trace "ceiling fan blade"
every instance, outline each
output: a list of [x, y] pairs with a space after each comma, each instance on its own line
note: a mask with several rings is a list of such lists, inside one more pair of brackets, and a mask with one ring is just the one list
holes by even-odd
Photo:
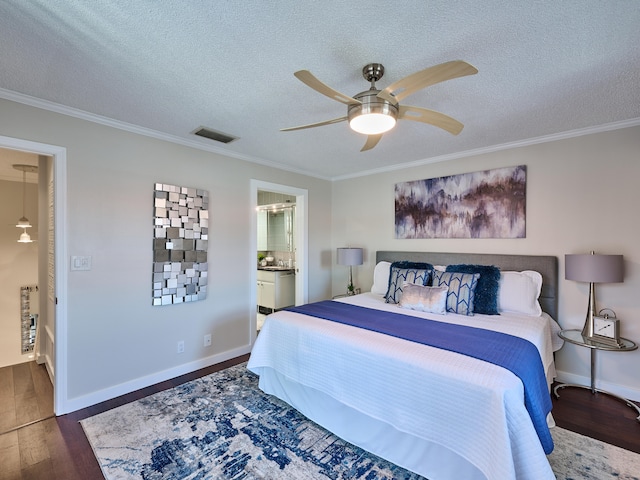
[[416, 121], [429, 124], [445, 130], [454, 135], [458, 134], [463, 130], [464, 125], [451, 117], [436, 111], [413, 106], [400, 106], [398, 117], [401, 119]]
[[393, 103], [399, 102], [404, 98], [421, 89], [441, 82], [460, 77], [476, 74], [479, 71], [474, 67], [466, 62], [461, 60], [455, 60], [430, 67], [410, 75], [393, 83], [378, 93], [378, 97]]
[[380, 140], [381, 139], [383, 134], [379, 134], [375, 135], [368, 135], [366, 143], [364, 145], [360, 151], [363, 152], [374, 148]]
[[324, 95], [332, 99], [347, 105], [361, 104], [362, 102], [339, 92], [328, 86], [316, 78], [312, 73], [307, 70], [301, 70], [294, 73], [297, 78], [311, 88]]
[[304, 129], [322, 126], [341, 122], [347, 120], [347, 116], [325, 121], [316, 123], [293, 127], [285, 128], [279, 130], [281, 131], [291, 131]]

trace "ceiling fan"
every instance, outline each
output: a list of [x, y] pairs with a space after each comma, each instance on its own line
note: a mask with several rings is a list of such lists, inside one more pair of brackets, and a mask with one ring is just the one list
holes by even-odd
[[291, 131], [327, 125], [347, 121], [353, 130], [368, 135], [366, 142], [361, 151], [369, 150], [375, 147], [385, 133], [395, 126], [396, 121], [401, 119], [422, 122], [441, 128], [456, 136], [462, 130], [463, 124], [452, 118], [439, 112], [415, 106], [399, 105], [401, 100], [419, 90], [441, 82], [460, 77], [476, 74], [478, 70], [467, 62], [455, 60], [430, 67], [412, 74], [395, 82], [381, 90], [376, 89], [375, 82], [380, 80], [384, 73], [384, 65], [377, 63], [372, 63], [365, 66], [362, 71], [363, 76], [371, 85], [370, 89], [357, 94], [352, 97], [343, 94], [326, 85], [307, 70], [301, 70], [294, 73], [297, 78], [311, 88], [332, 99], [347, 105], [347, 115], [326, 121], [300, 126], [281, 129], [281, 131]]

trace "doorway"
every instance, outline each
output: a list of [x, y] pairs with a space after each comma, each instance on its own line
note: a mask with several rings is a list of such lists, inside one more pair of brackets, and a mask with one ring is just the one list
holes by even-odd
[[[295, 304], [300, 305], [308, 302], [308, 274], [307, 270], [308, 260], [308, 191], [300, 188], [255, 180], [251, 180], [251, 239], [250, 243], [251, 253], [250, 258], [255, 258], [256, 262], [251, 262], [251, 302], [252, 308], [257, 305], [257, 259], [256, 255], [258, 251], [258, 213], [256, 208], [258, 204], [258, 191], [266, 191], [295, 197], [295, 208], [292, 213], [292, 222], [294, 231], [293, 236], [295, 240], [295, 265], [291, 265], [295, 271]], [[255, 341], [257, 334], [257, 308], [251, 316], [250, 328], [251, 344]]]
[[36, 155], [38, 159], [38, 218], [39, 216], [37, 251], [39, 302], [39, 332], [37, 340], [35, 360], [45, 365], [47, 373], [53, 386], [53, 404], [55, 415], [65, 414], [67, 368], [66, 361], [66, 307], [67, 269], [55, 267], [65, 265], [66, 251], [65, 227], [66, 223], [66, 148], [8, 137], [0, 136], [0, 149]]

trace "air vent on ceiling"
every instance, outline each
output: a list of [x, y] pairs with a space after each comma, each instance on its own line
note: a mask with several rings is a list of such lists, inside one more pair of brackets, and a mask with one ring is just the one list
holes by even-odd
[[202, 127], [193, 132], [196, 135], [210, 139], [216, 141], [227, 144], [238, 139], [238, 137], [231, 136], [218, 131], [213, 130], [205, 127]]

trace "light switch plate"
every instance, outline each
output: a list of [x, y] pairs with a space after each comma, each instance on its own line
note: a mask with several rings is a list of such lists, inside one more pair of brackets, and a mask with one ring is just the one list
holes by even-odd
[[71, 256], [71, 271], [86, 271], [91, 270], [91, 256]]

